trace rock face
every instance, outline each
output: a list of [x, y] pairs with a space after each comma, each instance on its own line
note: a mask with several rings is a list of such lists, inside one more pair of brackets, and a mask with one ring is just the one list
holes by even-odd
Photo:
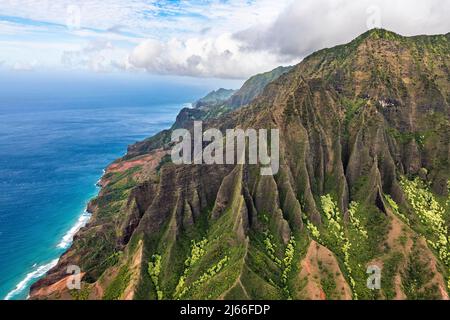
[[[78, 233], [72, 246], [48, 274], [32, 286], [31, 299], [358, 299], [448, 299], [450, 268], [448, 229], [450, 218], [449, 181], [450, 139], [450, 35], [405, 37], [383, 30], [371, 30], [348, 44], [316, 52], [293, 68], [282, 69], [258, 91], [249, 90], [247, 84], [230, 98], [228, 108], [217, 104], [181, 111], [174, 128], [191, 128], [193, 119], [206, 120], [204, 126], [223, 130], [231, 128], [278, 128], [280, 132], [280, 170], [276, 176], [260, 176], [256, 165], [173, 165], [168, 157], [171, 129], [130, 147], [127, 155], [110, 166], [102, 180], [102, 191], [88, 206], [93, 213], [92, 221]], [[67, 277], [66, 267], [73, 264], [79, 265], [83, 274], [81, 290], [70, 290], [58, 284]], [[374, 290], [367, 287], [367, 268], [375, 265], [381, 269], [381, 287]]]

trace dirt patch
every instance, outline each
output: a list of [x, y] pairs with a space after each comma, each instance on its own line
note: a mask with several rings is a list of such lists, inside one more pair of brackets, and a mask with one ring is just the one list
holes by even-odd
[[304, 284], [297, 293], [297, 299], [323, 300], [327, 299], [340, 300], [352, 300], [352, 292], [341, 271], [338, 262], [332, 252], [315, 241], [311, 241], [306, 256], [300, 263], [299, 283]]
[[[71, 281], [71, 275], [67, 275], [69, 276], [63, 278], [50, 286], [44, 287], [33, 293], [33, 299], [36, 299], [52, 297], [56, 299], [67, 300], [73, 299], [67, 286], [68, 281]], [[81, 280], [86, 273], [80, 273], [80, 278]]]
[[[428, 285], [437, 285], [442, 299], [447, 300], [449, 299], [445, 286], [445, 281], [440, 272], [438, 272], [436, 258], [432, 253], [428, 247], [426, 241], [423, 237], [419, 236], [404, 222], [389, 210], [387, 210], [387, 214], [391, 221], [391, 227], [388, 234], [385, 245], [389, 248], [389, 253], [397, 252], [401, 253], [405, 257], [400, 264], [394, 277], [393, 283], [395, 295], [394, 300], [403, 300], [408, 299], [403, 290], [402, 275], [406, 268], [411, 254], [415, 245], [419, 247], [423, 261], [428, 261], [431, 271], [435, 274]], [[374, 264], [383, 269], [383, 261], [389, 256], [386, 254], [372, 261], [367, 265]]]
[[89, 297], [90, 300], [94, 300], [101, 299], [102, 296], [103, 298], [104, 293], [104, 289], [100, 286], [98, 282], [96, 282], [93, 287], [93, 289]]
[[139, 277], [141, 270], [143, 254], [143, 242], [141, 239], [138, 244], [138, 246], [137, 250], [132, 259], [132, 260], [130, 268], [131, 275], [132, 273], [131, 279], [128, 285], [123, 294], [124, 300], [133, 300], [136, 286], [138, 281], [139, 281]]
[[116, 162], [110, 165], [105, 171], [105, 173], [99, 182], [99, 183], [103, 188], [109, 184], [110, 180], [107, 178], [108, 174], [115, 173], [121, 173], [136, 167], [140, 166], [143, 168], [139, 172], [135, 174], [135, 178], [139, 178], [140, 175], [146, 176], [149, 174], [154, 174], [163, 157], [168, 154], [167, 150], [158, 149], [153, 151], [149, 154], [137, 157], [130, 160]]
[[106, 171], [108, 173], [123, 172], [136, 166], [145, 165], [154, 169], [158, 166], [162, 157], [168, 153], [166, 151], [159, 149], [150, 153], [150, 154], [138, 157], [131, 160], [114, 163], [109, 166]]
[[[397, 217], [391, 213], [388, 213], [388, 215], [391, 219], [391, 228], [388, 234], [387, 239], [387, 243], [390, 248], [400, 251], [405, 251], [409, 254], [411, 251], [413, 243], [411, 232], [408, 226], [402, 221]], [[401, 240], [403, 236], [404, 240]]]
[[438, 270], [437, 264], [438, 264], [437, 260], [428, 247], [426, 242], [424, 238], [419, 238], [419, 245], [423, 254], [423, 260], [428, 261], [430, 269], [434, 275], [429, 284], [435, 284], [439, 288], [439, 292], [442, 300], [450, 300], [446, 288], [446, 283], [444, 278]]

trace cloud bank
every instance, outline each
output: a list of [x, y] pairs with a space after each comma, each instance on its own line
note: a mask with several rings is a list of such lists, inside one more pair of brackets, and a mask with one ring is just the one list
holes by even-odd
[[191, 38], [184, 40], [174, 38], [166, 42], [154, 40], [147, 40], [136, 47], [128, 57], [129, 64], [135, 67], [144, 69], [151, 73], [166, 74], [172, 74], [203, 77], [236, 78], [245, 78], [251, 75], [271, 68], [284, 62], [279, 60], [277, 55], [262, 51], [256, 50], [245, 50], [242, 43], [234, 38], [231, 34], [223, 34], [215, 38]]
[[102, 72], [118, 70], [141, 71], [157, 74], [184, 75], [200, 77], [246, 78], [256, 73], [267, 71], [279, 65], [294, 64], [316, 50], [348, 42], [358, 35], [374, 27], [382, 27], [405, 35], [446, 33], [450, 31], [450, 0], [218, 0], [106, 0], [62, 0], [58, 1], [42, 0], [7, 0], [0, 3], [0, 61], [5, 61], [5, 65], [15, 69], [27, 69], [26, 65], [72, 69], [79, 68]]
[[303, 57], [317, 50], [339, 44], [348, 42], [360, 34], [374, 27], [381, 27], [404, 35], [433, 34], [446, 33], [450, 31], [450, 1], [444, 0], [398, 0], [394, 1], [388, 0], [360, 0], [356, 1], [340, 0], [302, 0], [293, 2], [282, 11], [274, 22], [268, 25], [256, 25], [235, 34], [235, 37], [247, 45], [247, 49], [256, 51], [265, 50], [282, 56], [293, 57]]
[[176, 38], [167, 41], [147, 40], [135, 48], [129, 57], [130, 64], [137, 68], [142, 68], [152, 73], [175, 74], [198, 76], [237, 77], [245, 78], [255, 73], [268, 70], [281, 64], [295, 63], [314, 51], [350, 41], [360, 34], [374, 27], [382, 27], [405, 35], [446, 33], [450, 31], [450, 1], [446, 0], [360, 0], [356, 1], [342, 0], [299, 0], [290, 2], [272, 21], [262, 21], [249, 27], [231, 34], [223, 34], [217, 37], [190, 38], [181, 40]]

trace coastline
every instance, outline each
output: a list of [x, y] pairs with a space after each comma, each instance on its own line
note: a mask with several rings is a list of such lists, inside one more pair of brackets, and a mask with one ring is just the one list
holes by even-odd
[[[57, 250], [62, 250], [62, 252], [58, 252], [56, 258], [48, 262], [37, 263], [32, 266], [32, 271], [28, 272], [25, 276], [2, 300], [12, 300], [16, 296], [20, 294], [25, 290], [29, 290], [29, 288], [49, 271], [57, 265], [61, 257], [70, 247], [76, 234], [91, 221], [92, 214], [89, 209], [89, 204], [94, 197], [89, 197], [88, 203], [84, 210], [72, 226], [63, 236], [56, 246]], [[30, 296], [28, 291], [26, 300]], [[100, 188], [98, 187], [97, 194], [100, 192]]]
[[[25, 299], [29, 299], [30, 288], [50, 271], [57, 266], [61, 259], [70, 249], [74, 238], [79, 231], [91, 222], [95, 207], [93, 200], [98, 197], [104, 185], [103, 179], [108, 171], [109, 167], [114, 164], [117, 160], [122, 158], [127, 154], [129, 146], [166, 128], [160, 125], [164, 123], [162, 120], [161, 124], [155, 124], [154, 133], [150, 132], [135, 140], [130, 142], [103, 168], [100, 177], [98, 176], [91, 182], [96, 188], [95, 192], [91, 192], [84, 200], [86, 204], [83, 210], [74, 220], [74, 221], [57, 241], [55, 245], [49, 248], [49, 250], [56, 250], [54, 254], [51, 254], [51, 257], [46, 259], [39, 263], [35, 263], [34, 265], [24, 272], [24, 274], [17, 283], [5, 296], [0, 298], [4, 300]], [[188, 105], [193, 105], [190, 103], [180, 103], [173, 114], [173, 118], [170, 123], [172, 124], [180, 110]], [[25, 298], [25, 290], [27, 291]]]
[[14, 288], [5, 295], [1, 300], [14, 300], [13, 298], [27, 290], [27, 295], [25, 300], [29, 300], [31, 286], [48, 273], [52, 269], [56, 267], [61, 258], [70, 248], [77, 233], [91, 221], [94, 209], [93, 207], [92, 200], [96, 198], [100, 193], [103, 186], [102, 181], [109, 167], [117, 160], [125, 156], [128, 152], [125, 152], [112, 162], [102, 169], [102, 174], [93, 185], [97, 188], [95, 194], [91, 195], [87, 198], [87, 203], [84, 210], [72, 226], [64, 234], [55, 247], [61, 252], [57, 252], [56, 258], [40, 263], [36, 263], [32, 266], [32, 270], [27, 273], [17, 284]]
[[[54, 259], [64, 255], [70, 245], [72, 234], [79, 228], [74, 226], [81, 223], [80, 219], [88, 220], [84, 212], [88, 204], [98, 193], [95, 186], [102, 174], [102, 170], [127, 152], [127, 147], [171, 126], [180, 110], [211, 89], [209, 84], [204, 87], [161, 79], [143, 79], [134, 77], [125, 83], [105, 78], [104, 85], [91, 95], [76, 100], [70, 95], [53, 98], [52, 91], [36, 93], [34, 105], [30, 105], [28, 101], [19, 101], [14, 97], [1, 103], [2, 118], [5, 122], [0, 146], [5, 155], [2, 159], [2, 173], [0, 224], [1, 251], [0, 268], [2, 274], [0, 286], [0, 299], [26, 299], [28, 287], [36, 281]], [[75, 88], [83, 95], [86, 78], [74, 79], [71, 87], [65, 86], [63, 91]], [[17, 103], [17, 108], [12, 108], [11, 103]], [[50, 79], [52, 84], [60, 78]]]
[[[53, 259], [51, 262], [37, 266], [35, 266], [35, 270], [27, 274], [24, 279], [19, 282], [14, 289], [7, 294], [2, 300], [10, 300], [14, 297], [21, 293], [28, 287], [36, 280], [43, 276], [50, 270], [57, 265], [59, 260], [59, 256], [57, 259]], [[28, 295], [27, 298], [28, 300]]]

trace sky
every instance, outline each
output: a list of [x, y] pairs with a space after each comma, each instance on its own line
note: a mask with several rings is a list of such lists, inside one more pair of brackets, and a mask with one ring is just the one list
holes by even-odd
[[350, 41], [360, 34], [374, 27], [382, 27], [405, 35], [450, 33], [450, 0], [218, 0], [169, 1], [163, 0], [0, 0], [0, 69], [23, 73], [39, 70], [64, 72], [81, 70], [97, 73], [145, 72], [155, 75], [187, 76], [201, 78], [244, 79], [254, 74], [270, 70], [278, 66], [295, 64], [314, 51]]

